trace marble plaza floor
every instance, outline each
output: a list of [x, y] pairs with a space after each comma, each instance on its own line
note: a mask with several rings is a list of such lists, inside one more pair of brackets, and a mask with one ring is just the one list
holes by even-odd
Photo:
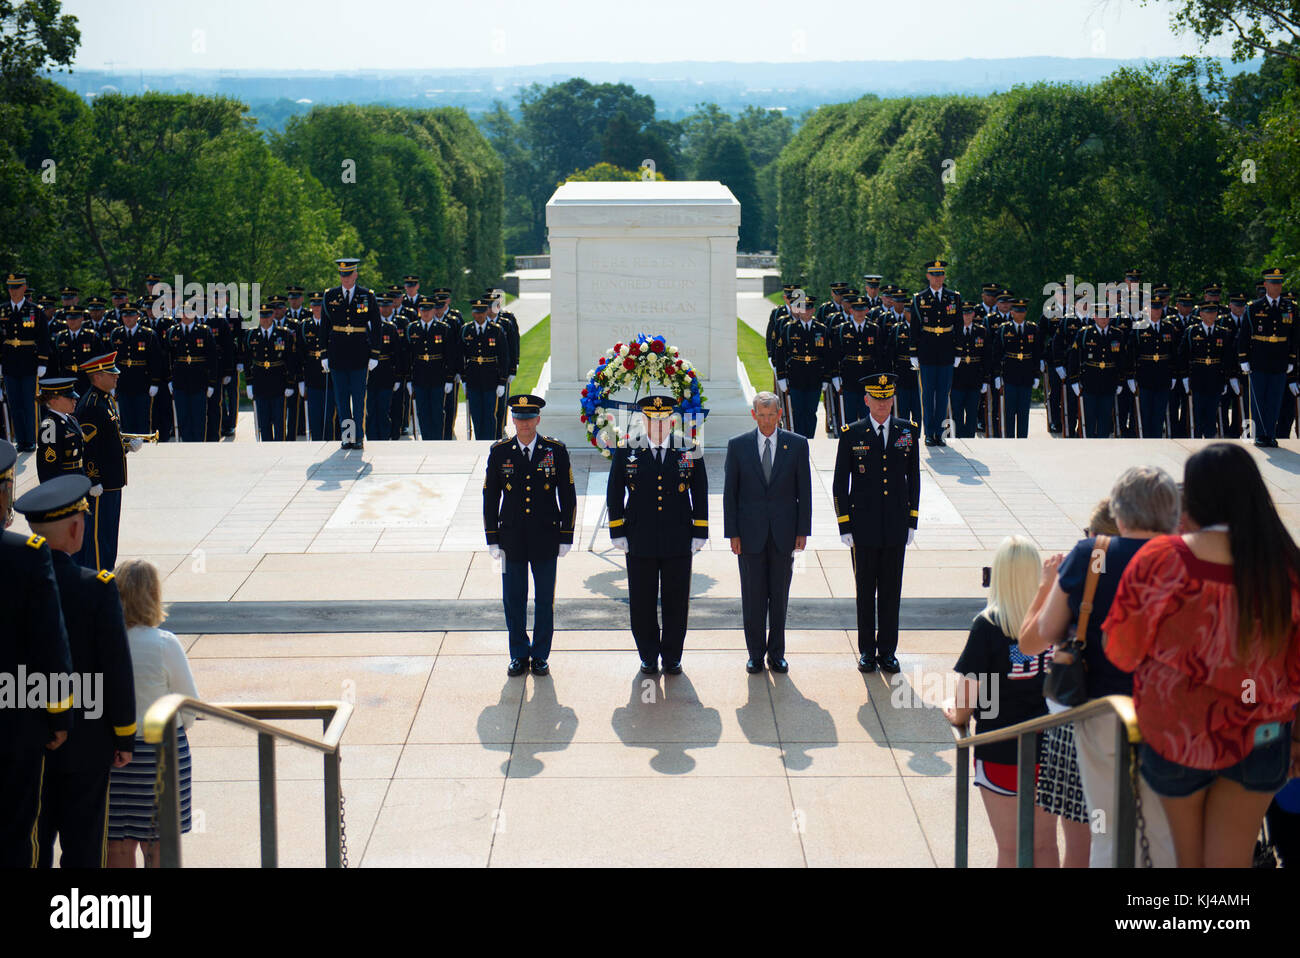
[[[814, 441], [814, 533], [793, 577], [789, 675], [746, 675], [738, 610], [738, 572], [721, 532], [722, 454], [708, 455], [712, 540], [693, 562], [693, 623], [681, 677], [641, 677], [626, 620], [626, 575], [602, 524], [606, 461], [585, 451], [574, 455], [579, 501], [575, 551], [561, 561], [551, 677], [507, 679], [499, 575], [482, 540], [480, 486], [489, 443], [370, 443], [362, 453], [310, 442], [148, 446], [130, 459], [119, 553], [155, 561], [203, 696], [214, 701], [351, 699], [357, 708], [343, 742], [349, 860], [354, 865], [949, 865], [953, 856], [954, 749], [936, 704], [906, 694], [949, 674], [982, 596], [980, 570], [1004, 535], [1026, 534], [1045, 551], [1070, 547], [1096, 501], [1125, 466], [1153, 462], [1178, 474], [1195, 441], [1070, 441], [960, 440], [943, 449], [924, 449], [920, 532], [906, 562], [900, 677], [857, 673], [850, 557], [838, 540], [830, 496], [834, 442]], [[257, 860], [256, 742], [238, 730], [205, 721], [193, 728], [196, 828], [184, 841], [188, 865], [255, 865]], [[306, 866], [323, 862], [319, 759], [284, 746], [279, 751], [281, 861]], [[1300, 534], [1300, 442], [1286, 441], [1280, 450], [1253, 450], [1288, 527]], [[971, 815], [971, 861], [991, 865], [994, 845], [977, 799]], [[23, 455], [18, 466], [18, 493], [36, 482], [33, 460]]]

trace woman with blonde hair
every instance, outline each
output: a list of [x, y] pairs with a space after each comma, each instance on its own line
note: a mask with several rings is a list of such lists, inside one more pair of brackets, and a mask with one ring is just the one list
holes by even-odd
[[[131, 763], [112, 770], [109, 793], [108, 867], [135, 868], [137, 843], [142, 846], [146, 867], [160, 866], [155, 785], [157, 771], [156, 746], [143, 742], [144, 715], [158, 698], [174, 692], [197, 699], [198, 695], [185, 653], [174, 633], [159, 628], [165, 617], [159, 571], [147, 560], [133, 559], [117, 565], [115, 579], [121, 599], [134, 671], [137, 733]], [[191, 762], [186, 730], [193, 721], [194, 715], [184, 712], [178, 718], [177, 741], [182, 833], [191, 828]]]
[[[1047, 713], [1043, 692], [1045, 654], [1027, 655], [1020, 651], [1018, 643], [1021, 624], [1036, 592], [1042, 559], [1030, 540], [1017, 536], [1004, 539], [993, 558], [989, 597], [986, 608], [976, 617], [955, 668], [961, 675], [954, 705], [944, 710], [951, 723], [963, 729], [974, 714], [976, 734], [998, 730]], [[1015, 866], [1017, 822], [1016, 797], [1019, 786], [1034, 790], [1035, 782], [1017, 783], [1018, 742], [1013, 740], [974, 747], [974, 784], [979, 787], [997, 843], [997, 867]], [[1056, 818], [1041, 807], [1035, 806], [1034, 866], [1055, 868], [1059, 864], [1056, 837]]]

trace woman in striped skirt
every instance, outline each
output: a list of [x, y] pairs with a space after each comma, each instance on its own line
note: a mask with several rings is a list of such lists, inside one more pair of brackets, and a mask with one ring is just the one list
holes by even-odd
[[[155, 785], [157, 774], [156, 746], [146, 743], [142, 736], [144, 714], [157, 698], [174, 692], [197, 699], [198, 695], [185, 653], [175, 635], [158, 627], [164, 619], [160, 578], [156, 567], [143, 560], [129, 560], [117, 566], [115, 578], [121, 598], [134, 672], [137, 734], [131, 763], [111, 771], [109, 795], [108, 867], [132, 868], [136, 866], [136, 847], [141, 845], [147, 867], [158, 867], [160, 862]], [[182, 832], [189, 832], [191, 825], [191, 776], [190, 753], [185, 729], [194, 721], [194, 715], [183, 711], [178, 718], [177, 738]]]

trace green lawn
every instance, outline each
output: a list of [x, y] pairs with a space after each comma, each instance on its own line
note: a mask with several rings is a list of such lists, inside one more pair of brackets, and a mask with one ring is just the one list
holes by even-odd
[[779, 290], [769, 294], [765, 298], [776, 306], [782, 305], [785, 303], [783, 291]]
[[550, 354], [550, 318], [548, 314], [535, 326], [521, 337], [521, 354], [518, 372], [511, 388], [513, 394], [533, 393], [542, 368]]
[[737, 334], [738, 354], [756, 391], [772, 390], [772, 370], [768, 363], [764, 337], [738, 318], [737, 323]]

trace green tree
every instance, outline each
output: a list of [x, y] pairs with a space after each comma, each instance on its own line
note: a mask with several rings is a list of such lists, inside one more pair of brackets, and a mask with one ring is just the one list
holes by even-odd
[[[1228, 36], [1232, 41], [1233, 60], [1240, 61], [1261, 55], [1279, 56], [1300, 62], [1300, 0], [1181, 0], [1181, 6], [1172, 14], [1171, 21], [1175, 31], [1194, 34], [1204, 43], [1221, 36]], [[1145, 6], [1153, 0], [1140, 0]]]
[[[643, 179], [643, 172], [639, 169], [630, 169], [618, 167], [603, 161], [584, 170], [576, 171], [568, 175], [557, 187], [565, 182], [608, 181], [638, 181]], [[660, 181], [667, 179], [662, 173], [656, 173], [653, 178]]]
[[723, 129], [706, 146], [700, 161], [698, 179], [719, 181], [729, 188], [741, 205], [741, 221], [739, 229], [738, 246], [741, 251], [752, 251], [758, 249], [762, 231], [763, 213], [754, 167], [745, 144], [733, 129]]
[[12, 104], [29, 102], [42, 96], [39, 74], [48, 67], [69, 68], [81, 39], [76, 16], [61, 15], [61, 0], [26, 0], [19, 2], [0, 0], [0, 103]]

